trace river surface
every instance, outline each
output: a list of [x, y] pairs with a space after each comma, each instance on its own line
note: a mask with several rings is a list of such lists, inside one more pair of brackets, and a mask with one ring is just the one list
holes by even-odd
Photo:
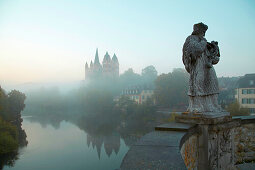
[[64, 120], [60, 121], [56, 124], [44, 123], [36, 121], [31, 121], [29, 117], [23, 117], [24, 121], [22, 126], [25, 130], [27, 135], [28, 145], [25, 147], [19, 150], [18, 160], [16, 160], [13, 167], [5, 166], [3, 170], [68, 170], [72, 169], [77, 170], [85, 169], [90, 170], [111, 170], [119, 168], [122, 160], [129, 148], [126, 144], [124, 140], [119, 134], [114, 132], [110, 135], [92, 135], [81, 129], [73, 123]]

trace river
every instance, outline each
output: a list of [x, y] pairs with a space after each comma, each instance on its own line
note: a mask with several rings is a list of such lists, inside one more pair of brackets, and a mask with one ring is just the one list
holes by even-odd
[[27, 135], [28, 145], [25, 147], [19, 150], [18, 158], [12, 167], [4, 166], [4, 170], [55, 170], [68, 170], [72, 169], [79, 170], [83, 169], [94, 170], [111, 170], [119, 168], [122, 160], [129, 148], [126, 141], [116, 132], [108, 133], [107, 135], [89, 134], [84, 130], [83, 130], [74, 123], [64, 120], [59, 121], [56, 123], [32, 120], [31, 117], [23, 117], [24, 121], [22, 126], [25, 130]]

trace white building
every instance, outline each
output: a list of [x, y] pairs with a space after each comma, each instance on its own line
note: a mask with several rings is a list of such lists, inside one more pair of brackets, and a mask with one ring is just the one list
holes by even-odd
[[241, 107], [246, 108], [248, 108], [251, 114], [255, 114], [255, 74], [246, 74], [243, 78], [242, 76], [238, 82], [238, 88], [237, 88], [235, 93], [235, 97], [239, 103]]

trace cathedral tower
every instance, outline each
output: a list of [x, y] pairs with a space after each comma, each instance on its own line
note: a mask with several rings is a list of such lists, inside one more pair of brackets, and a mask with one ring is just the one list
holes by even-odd
[[112, 64], [111, 66], [112, 63], [110, 55], [109, 55], [107, 51], [106, 53], [103, 60], [103, 75], [106, 76], [110, 76], [112, 72]]
[[87, 63], [86, 61], [85, 68], [85, 79], [88, 79], [89, 75], [89, 68]]
[[119, 63], [116, 55], [114, 54], [112, 58], [112, 72], [114, 77], [118, 77], [119, 75]]
[[102, 67], [99, 61], [98, 50], [97, 48], [94, 61], [93, 70], [93, 76], [98, 78], [99, 77], [102, 75]]
[[118, 77], [119, 75], [119, 63], [116, 55], [114, 54], [112, 58], [110, 56], [107, 51], [103, 59], [102, 65], [101, 65], [99, 60], [98, 49], [96, 51], [94, 62], [94, 64], [91, 60], [90, 65], [89, 67], [87, 62], [86, 61], [85, 68], [85, 79], [97, 79], [102, 77]]

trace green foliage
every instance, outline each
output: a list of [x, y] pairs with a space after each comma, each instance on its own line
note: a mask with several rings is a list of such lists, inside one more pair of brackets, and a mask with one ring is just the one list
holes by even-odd
[[18, 150], [19, 140], [18, 128], [22, 128], [17, 126], [21, 126], [18, 122], [21, 120], [20, 113], [24, 108], [25, 106], [24, 102], [26, 97], [26, 95], [16, 90], [12, 90], [7, 96], [3, 89], [0, 88], [0, 155], [10, 153]]
[[0, 154], [5, 154], [16, 151], [18, 148], [18, 133], [16, 127], [7, 122], [3, 121], [0, 116]]
[[149, 85], [153, 85], [154, 87], [154, 81], [156, 80], [157, 76], [157, 71], [154, 66], [150, 65], [151, 66], [148, 66], [143, 69], [142, 70], [142, 75], [141, 73], [142, 77], [143, 83]]
[[9, 107], [9, 109], [11, 112], [15, 112], [16, 113], [22, 111], [25, 107], [25, 106], [24, 102], [26, 98], [25, 94], [20, 92], [16, 90], [12, 90], [9, 94], [8, 92], [8, 102], [11, 107]]
[[17, 117], [24, 108], [25, 106], [24, 102], [26, 97], [25, 94], [22, 93], [16, 90], [12, 90], [7, 96], [4, 91], [0, 88], [0, 115], [4, 120], [8, 121], [12, 121], [17, 119]]
[[101, 89], [91, 89], [87, 91], [86, 91], [85, 95], [81, 97], [83, 97], [82, 103], [83, 101], [84, 110], [88, 112], [108, 112], [112, 110], [114, 104], [113, 103], [113, 97], [111, 93], [105, 90]]
[[3, 89], [2, 90], [0, 86], [0, 116], [5, 117], [7, 117], [8, 109], [8, 97], [5, 93]]
[[126, 96], [122, 96], [117, 103], [115, 108], [118, 108], [115, 110], [118, 110], [118, 114], [121, 115], [121, 118], [119, 122], [125, 122], [125, 124], [126, 128], [132, 131], [133, 128], [134, 132], [138, 132], [139, 130], [143, 130], [142, 131], [146, 129], [148, 130], [148, 127], [155, 127], [150, 123], [155, 123], [156, 121], [156, 108], [152, 100], [148, 100], [146, 103], [142, 104], [138, 104], [133, 101], [128, 97]]
[[120, 87], [123, 89], [130, 86], [138, 85], [142, 84], [142, 80], [140, 75], [136, 73], [135, 74], [132, 68], [130, 68], [126, 71], [121, 75], [120, 75], [119, 79]]
[[134, 112], [136, 108], [136, 103], [128, 97], [126, 96], [121, 96], [121, 97], [117, 103], [118, 108], [120, 109], [123, 114], [130, 114]]
[[227, 111], [230, 112], [231, 115], [234, 116], [242, 116], [251, 115], [249, 114], [249, 110], [248, 108], [244, 108], [240, 107], [240, 105], [236, 100], [235, 102], [228, 105], [227, 107]]
[[187, 72], [183, 69], [174, 69], [172, 73], [165, 74], [159, 75], [155, 82], [155, 92], [154, 92], [157, 103], [159, 106], [168, 107], [175, 107], [179, 105], [182, 107], [182, 106], [187, 105], [188, 100], [187, 97], [188, 82], [189, 76]]

